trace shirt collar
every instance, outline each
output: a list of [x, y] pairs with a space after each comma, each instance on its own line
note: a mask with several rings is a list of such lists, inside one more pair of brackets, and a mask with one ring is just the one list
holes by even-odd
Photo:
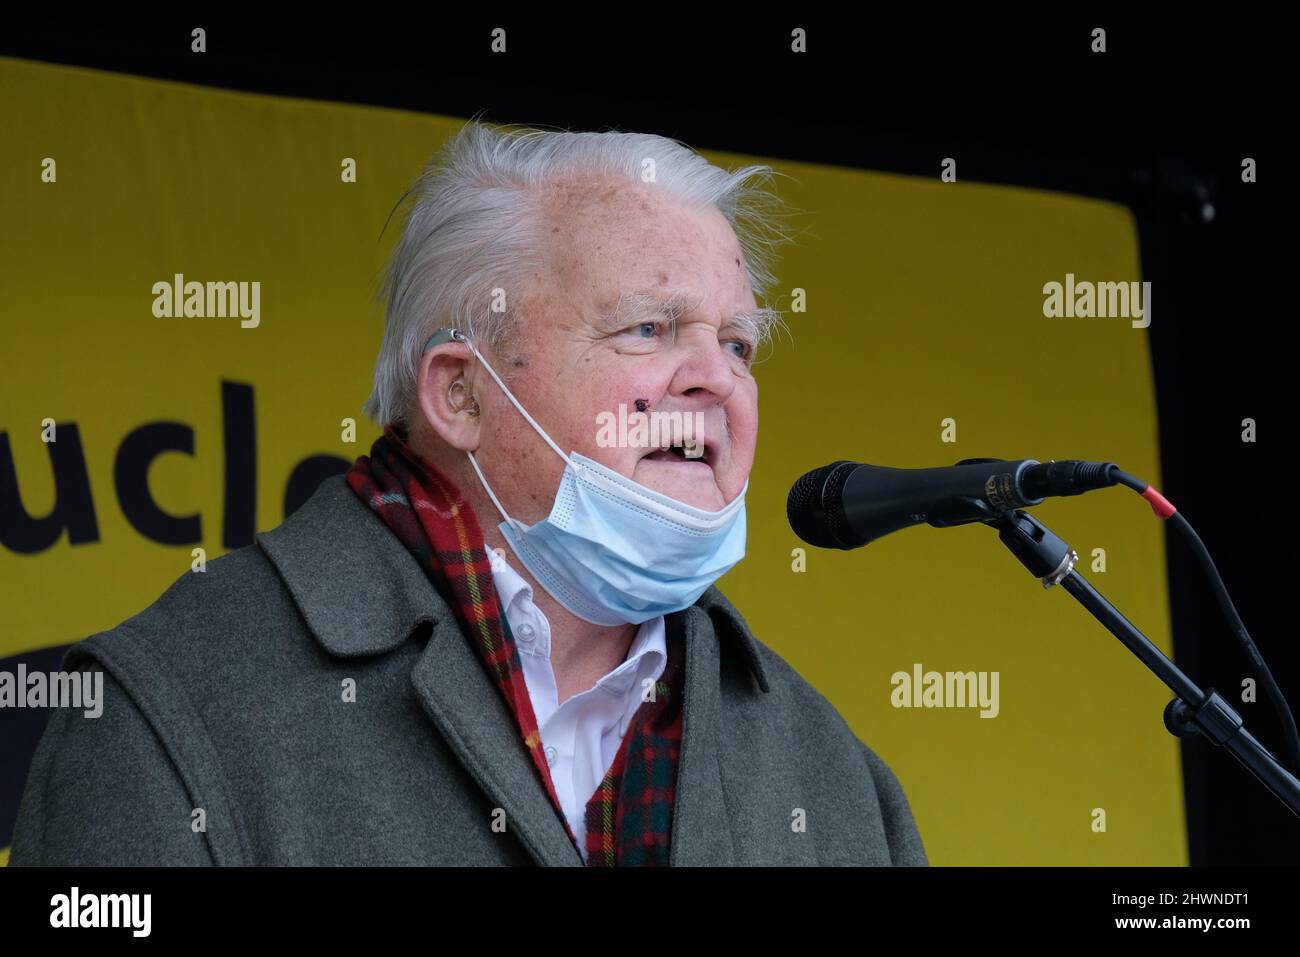
[[498, 553], [489, 551], [491, 562], [493, 583], [501, 603], [502, 609], [507, 611], [518, 599], [532, 599], [532, 589], [525, 579], [514, 570]]
[[617, 695], [626, 695], [635, 683], [649, 675], [662, 672], [667, 659], [666, 630], [663, 615], [644, 623], [639, 627], [630, 647], [626, 660], [610, 673], [597, 681], [597, 686]]
[[[661, 615], [645, 622], [638, 628], [625, 659], [612, 671], [598, 680], [596, 686], [612, 694], [623, 696], [644, 676], [661, 672], [667, 658], [665, 618]], [[532, 600], [533, 591], [531, 585], [498, 553], [491, 553], [493, 583], [507, 617], [517, 601]], [[528, 653], [521, 646], [520, 653]]]

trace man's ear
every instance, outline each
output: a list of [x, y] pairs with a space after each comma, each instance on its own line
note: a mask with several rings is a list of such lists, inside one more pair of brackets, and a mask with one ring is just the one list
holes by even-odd
[[472, 393], [471, 366], [474, 356], [466, 345], [456, 342], [447, 342], [431, 349], [421, 356], [417, 380], [417, 401], [422, 416], [429, 426], [450, 446], [461, 451], [475, 451], [480, 443], [480, 404]]

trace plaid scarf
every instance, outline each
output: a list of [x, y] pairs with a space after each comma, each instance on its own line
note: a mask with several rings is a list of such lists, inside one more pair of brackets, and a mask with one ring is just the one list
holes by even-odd
[[[405, 430], [394, 422], [373, 445], [369, 456], [361, 455], [346, 474], [347, 483], [412, 553], [459, 621], [514, 716], [525, 745], [572, 842], [579, 846], [556, 795], [513, 636], [495, 590], [484, 538], [472, 509], [449, 479], [409, 447]], [[668, 866], [682, 726], [683, 642], [670, 625], [667, 637], [668, 658], [652, 700], [641, 702], [610, 768], [585, 807], [587, 866]]]

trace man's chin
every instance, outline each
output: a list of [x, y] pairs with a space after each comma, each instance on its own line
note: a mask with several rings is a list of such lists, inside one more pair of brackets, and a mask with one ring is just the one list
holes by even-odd
[[672, 461], [641, 459], [637, 464], [633, 477], [635, 481], [671, 498], [707, 511], [717, 511], [723, 508], [726, 502], [717, 484], [712, 467], [700, 461]]

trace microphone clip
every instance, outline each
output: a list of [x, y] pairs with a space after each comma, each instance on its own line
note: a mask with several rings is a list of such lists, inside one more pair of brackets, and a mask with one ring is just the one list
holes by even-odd
[[1035, 518], [1020, 510], [1008, 510], [983, 523], [999, 529], [999, 538], [1013, 554], [1033, 575], [1041, 580], [1044, 588], [1049, 588], [1059, 583], [1070, 574], [1078, 560], [1078, 554], [1068, 544]]

